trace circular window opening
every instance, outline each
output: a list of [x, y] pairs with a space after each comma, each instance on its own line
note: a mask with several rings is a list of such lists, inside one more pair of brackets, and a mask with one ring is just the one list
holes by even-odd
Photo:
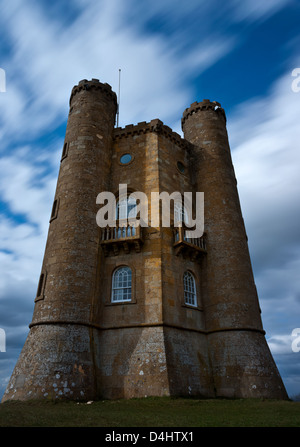
[[177, 162], [177, 166], [180, 172], [183, 173], [185, 172], [185, 167], [181, 162]]
[[120, 159], [120, 162], [123, 164], [127, 164], [132, 160], [132, 156], [131, 155], [127, 153], [127, 154], [122, 155]]

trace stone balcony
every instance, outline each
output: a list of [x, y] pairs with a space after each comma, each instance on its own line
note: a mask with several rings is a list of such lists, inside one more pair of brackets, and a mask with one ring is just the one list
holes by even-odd
[[178, 256], [181, 254], [184, 256], [189, 256], [192, 261], [197, 261], [202, 255], [207, 253], [206, 247], [206, 243], [205, 234], [198, 238], [187, 238], [187, 232], [193, 229], [188, 229], [184, 227], [174, 227], [174, 244], [173, 244], [175, 251], [175, 255]]
[[110, 250], [115, 256], [119, 254], [120, 250], [123, 249], [125, 253], [130, 253], [132, 247], [138, 254], [141, 250], [141, 247], [143, 243], [142, 232], [142, 228], [139, 226], [136, 227], [130, 226], [127, 221], [124, 225], [120, 220], [115, 227], [107, 227], [102, 229], [101, 238], [100, 244], [101, 244], [105, 256], [108, 256]]

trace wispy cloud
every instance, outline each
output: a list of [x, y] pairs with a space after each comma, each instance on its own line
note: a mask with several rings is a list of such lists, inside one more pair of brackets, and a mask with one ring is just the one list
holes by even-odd
[[291, 343], [291, 333], [294, 328], [299, 326], [300, 316], [300, 232], [299, 228], [300, 214], [298, 203], [300, 194], [299, 172], [300, 160], [299, 146], [300, 134], [298, 119], [300, 112], [300, 93], [294, 93], [291, 88], [292, 79], [291, 72], [295, 62], [291, 61], [289, 70], [271, 86], [267, 95], [261, 98], [254, 98], [240, 105], [230, 117], [228, 123], [233, 159], [238, 180], [238, 187], [247, 231], [264, 326], [267, 332], [269, 346], [277, 361], [285, 379], [294, 375], [295, 363], [300, 366], [297, 354], [292, 352]]
[[260, 20], [264, 20], [268, 18], [274, 14], [279, 11], [285, 6], [292, 2], [289, 0], [264, 0], [262, 3], [261, 1], [245, 0], [242, 3], [238, 0], [232, 0], [233, 9], [235, 16], [236, 20], [240, 21], [241, 20], [255, 21]]
[[300, 185], [298, 179], [300, 157], [298, 147], [300, 132], [297, 118], [300, 112], [299, 94], [294, 93], [291, 89], [292, 76], [290, 71], [276, 81], [270, 90], [269, 94], [263, 98], [253, 99], [246, 103], [240, 105], [230, 118], [229, 128], [233, 153], [234, 163], [239, 176], [239, 189], [242, 201], [247, 204], [244, 210], [248, 229], [253, 243], [253, 255], [258, 266], [262, 267], [260, 260], [269, 266], [283, 264], [298, 254], [300, 239], [299, 223], [300, 212], [298, 207], [294, 206], [300, 193]]
[[[2, 142], [8, 137], [29, 138], [64, 120], [67, 112], [66, 96], [80, 79], [98, 77], [105, 81], [109, 80], [117, 92], [118, 69], [122, 68], [122, 118], [126, 116], [126, 123], [152, 119], [158, 116], [171, 124], [186, 106], [186, 99], [192, 98], [192, 86], [184, 82], [194, 73], [199, 74], [231, 51], [237, 43], [236, 36], [228, 30], [228, 25], [224, 29], [214, 25], [218, 17], [215, 2], [208, 7], [207, 2], [190, 1], [185, 7], [174, 8], [173, 2], [154, 2], [150, 9], [142, 2], [128, 1], [132, 8], [120, 0], [95, 2], [90, 0], [76, 2], [77, 12], [72, 21], [65, 22], [63, 14], [50, 21], [42, 2], [17, 0], [5, 4], [0, 20], [10, 49], [3, 62], [7, 73], [7, 95], [1, 100]], [[147, 24], [156, 17], [161, 27], [146, 33]], [[167, 36], [161, 31], [168, 30], [168, 25], [172, 31]], [[190, 33], [186, 29], [184, 19], [188, 20]], [[229, 26], [231, 15], [227, 14]]]

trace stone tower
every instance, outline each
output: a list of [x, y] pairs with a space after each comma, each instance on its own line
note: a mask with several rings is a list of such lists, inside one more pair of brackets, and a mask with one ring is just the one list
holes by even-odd
[[[9, 383], [3, 399], [62, 398], [81, 400], [171, 395], [190, 395], [202, 397], [260, 397], [286, 399], [287, 394], [266, 342], [259, 307], [228, 141], [225, 112], [218, 103], [207, 100], [193, 104], [184, 112], [182, 120], [183, 139], [158, 119], [120, 128], [114, 128], [118, 100], [109, 85], [93, 79], [80, 81], [72, 90], [69, 115], [58, 180], [51, 216], [48, 236], [30, 331]], [[201, 237], [189, 238], [185, 225], [178, 226], [176, 222], [185, 216], [184, 208], [171, 207], [170, 226], [151, 225], [151, 193], [163, 191], [170, 195], [174, 192], [204, 192], [205, 232]], [[109, 190], [116, 197], [117, 227], [99, 228], [96, 222], [98, 193]], [[134, 192], [143, 192], [149, 200], [148, 226], [131, 227], [126, 218], [138, 202], [133, 197]], [[119, 184], [127, 185], [128, 196], [118, 198]]]

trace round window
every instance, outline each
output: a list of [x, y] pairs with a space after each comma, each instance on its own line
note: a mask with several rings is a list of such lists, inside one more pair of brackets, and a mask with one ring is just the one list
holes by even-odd
[[181, 162], [177, 162], [177, 166], [180, 172], [183, 173], [185, 172], [185, 167]]
[[120, 162], [123, 164], [127, 164], [132, 160], [132, 156], [128, 153], [127, 154], [123, 154], [120, 158]]

